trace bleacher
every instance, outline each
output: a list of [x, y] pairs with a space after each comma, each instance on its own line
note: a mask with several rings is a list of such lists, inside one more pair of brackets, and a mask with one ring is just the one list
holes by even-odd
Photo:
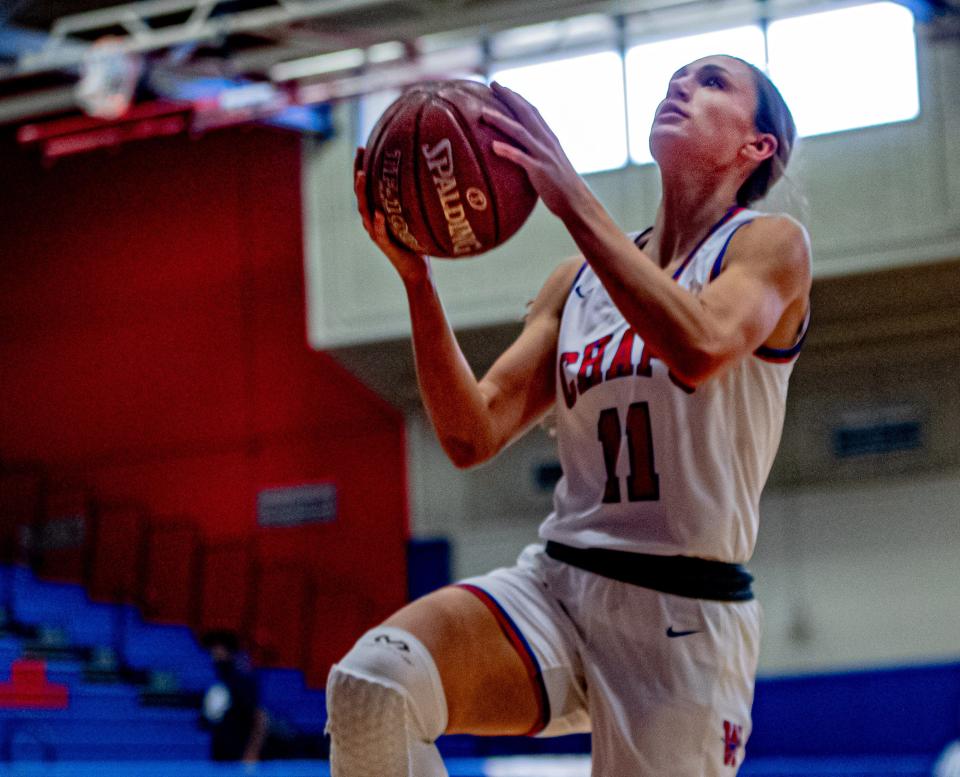
[[[190, 626], [154, 623], [144, 616], [144, 597], [128, 589], [145, 583], [133, 565], [138, 556], [129, 554], [104, 577], [89, 560], [104, 562], [103, 553], [122, 539], [116, 532], [135, 530], [138, 518], [128, 510], [112, 529], [96, 532], [100, 548], [57, 546], [57, 552], [38, 557], [23, 537], [36, 539], [49, 515], [35, 508], [36, 476], [22, 473], [5, 481], [1, 546], [6, 562], [0, 568], [0, 775], [37, 773], [50, 776], [175, 775], [181, 777], [244, 774], [243, 768], [208, 763], [208, 734], [199, 726], [201, 693], [215, 680], [210, 662]], [[960, 663], [950, 663], [790, 677], [759, 678], [754, 712], [755, 725], [742, 775], [753, 777], [928, 777], [938, 752], [955, 735], [960, 704]], [[553, 739], [449, 736], [438, 741], [452, 777], [587, 777], [589, 773], [589, 735]], [[326, 715], [323, 692], [307, 687], [303, 671], [290, 668], [259, 669], [263, 706], [301, 732], [320, 734]], [[442, 585], [449, 577], [449, 550], [444, 542], [412, 542], [410, 548], [410, 595], [415, 596]], [[257, 774], [273, 777], [327, 776], [325, 761], [260, 763]], [[40, 679], [50, 698], [44, 706], [21, 703], [35, 691], [19, 696], [11, 675]], [[74, 492], [46, 501], [46, 507], [66, 516], [87, 515], [85, 497]], [[88, 585], [44, 579], [82, 574]], [[112, 603], [91, 600], [117, 591]]]
[[0, 706], [0, 752], [5, 752], [8, 760], [74, 761], [141, 760], [204, 760], [208, 752], [208, 735], [198, 727], [198, 708], [146, 704], [151, 678], [168, 667], [184, 679], [183, 694], [200, 690], [212, 677], [204, 655], [185, 628], [146, 625], [132, 612], [124, 613], [130, 625], [125, 638], [131, 665], [141, 672], [107, 674], [102, 652], [111, 650], [118, 607], [89, 602], [80, 586], [39, 581], [27, 569], [7, 566], [3, 571], [7, 585], [13, 585], [16, 622], [6, 622], [7, 630], [0, 639], [0, 673], [8, 673], [15, 663], [29, 657], [45, 664], [47, 683], [67, 688], [67, 704], [63, 709], [23, 706]]
[[[13, 584], [19, 634], [7, 631], [0, 638], [0, 681], [7, 679], [9, 667], [22, 658], [43, 657], [48, 683], [67, 686], [70, 704], [64, 709], [0, 708], [0, 775], [7, 774], [5, 764], [34, 764], [50, 775], [176, 774], [180, 777], [233, 773], [226, 767], [207, 764], [207, 735], [198, 726], [198, 707], [148, 703], [158, 674], [175, 690], [175, 699], [195, 698], [213, 679], [208, 660], [188, 628], [146, 623], [133, 606], [92, 603], [79, 585], [41, 581], [23, 567], [0, 568], [6, 585]], [[949, 740], [960, 700], [960, 664], [947, 664], [759, 680], [755, 710], [755, 730], [741, 775], [748, 777], [927, 777], [939, 749]], [[589, 738], [533, 739], [451, 736], [440, 740], [452, 777], [586, 777], [589, 773], [588, 749]], [[260, 672], [264, 705], [302, 730], [322, 731], [325, 713], [322, 693], [306, 688], [301, 671], [267, 668]], [[98, 666], [95, 645], [108, 646], [122, 616], [124, 645], [132, 679], [124, 682]], [[258, 766], [258, 774], [295, 777], [328, 774], [324, 762], [279, 762]]]

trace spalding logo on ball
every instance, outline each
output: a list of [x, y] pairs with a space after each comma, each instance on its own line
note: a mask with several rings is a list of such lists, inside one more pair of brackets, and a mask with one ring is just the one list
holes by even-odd
[[493, 140], [511, 141], [503, 133], [480, 120], [485, 105], [511, 117], [513, 111], [485, 85], [461, 79], [420, 84], [410, 88], [386, 110], [372, 131], [364, 155], [368, 203], [373, 210], [383, 211], [392, 236], [415, 252], [437, 257], [458, 258], [478, 255], [503, 243], [519, 229], [536, 205], [537, 196], [522, 168], [492, 152]]

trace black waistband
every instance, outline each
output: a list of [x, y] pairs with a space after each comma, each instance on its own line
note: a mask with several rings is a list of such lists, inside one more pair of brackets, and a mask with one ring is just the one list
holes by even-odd
[[579, 549], [548, 540], [546, 544], [546, 554], [554, 559], [608, 578], [679, 596], [720, 601], [748, 601], [754, 598], [751, 586], [754, 577], [742, 565], [682, 556], [660, 556], [597, 548]]

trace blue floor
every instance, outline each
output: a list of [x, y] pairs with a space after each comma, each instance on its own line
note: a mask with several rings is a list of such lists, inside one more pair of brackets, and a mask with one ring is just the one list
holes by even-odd
[[[137, 761], [65, 761], [50, 763], [22, 761], [12, 764], [0, 764], [0, 777], [130, 777], [250, 777], [253, 773], [259, 777], [329, 777], [328, 764], [321, 761], [298, 761], [264, 762], [250, 768], [242, 764], [216, 764], [196, 760], [155, 762]], [[743, 777], [929, 777], [933, 761], [927, 756], [882, 758], [822, 759], [778, 759], [762, 758], [747, 762], [739, 773]], [[586, 758], [570, 757], [449, 759], [446, 763], [450, 777], [589, 777], [589, 766]]]
[[248, 777], [252, 774], [262, 777], [329, 777], [329, 770], [326, 762], [310, 761], [263, 762], [252, 768], [241, 764], [216, 764], [205, 761], [121, 761], [63, 761], [50, 763], [21, 761], [10, 764], [0, 764], [0, 777]]

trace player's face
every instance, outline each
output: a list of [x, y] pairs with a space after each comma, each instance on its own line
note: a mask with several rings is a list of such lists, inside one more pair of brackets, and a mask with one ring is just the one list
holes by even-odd
[[662, 166], [673, 159], [694, 161], [723, 167], [735, 160], [740, 149], [758, 135], [755, 125], [757, 99], [754, 75], [744, 63], [726, 56], [712, 56], [695, 61], [677, 71], [671, 79], [665, 99], [658, 106], [650, 136], [650, 148], [653, 156]]

